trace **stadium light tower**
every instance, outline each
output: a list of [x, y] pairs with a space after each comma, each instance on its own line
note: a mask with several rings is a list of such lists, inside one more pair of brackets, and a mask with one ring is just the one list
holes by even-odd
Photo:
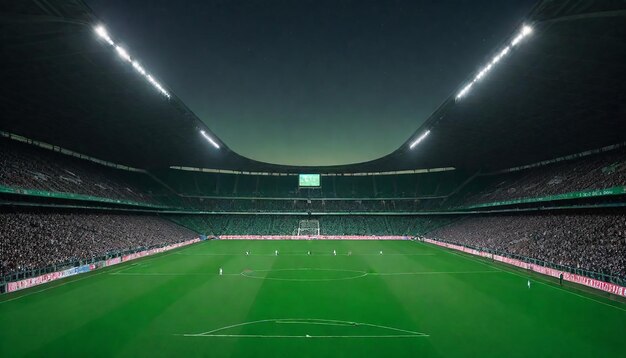
[[203, 130], [201, 130], [200, 133], [203, 137], [213, 145], [216, 149], [220, 149], [220, 147], [215, 140], [214, 140]]
[[418, 144], [424, 140], [430, 133], [430, 130], [428, 130], [423, 133], [416, 139], [410, 145], [410, 149], [412, 149]]
[[120, 57], [126, 62], [130, 63], [134, 69], [159, 91], [163, 95], [168, 99], [172, 96], [164, 89], [162, 85], [155, 80], [137, 61], [132, 58], [126, 49], [121, 46], [116, 44], [111, 38], [106, 28], [102, 25], [98, 25], [94, 27], [94, 32], [103, 40], [115, 50]]
[[511, 49], [516, 46], [525, 38], [530, 35], [533, 31], [532, 27], [528, 25], [523, 25], [518, 33], [510, 42], [507, 46], [506, 46], [494, 56], [488, 64], [481, 68], [472, 80], [464, 86], [456, 95], [455, 100], [459, 100], [466, 96], [475, 84], [479, 81], [491, 71], [497, 63], [510, 53]]

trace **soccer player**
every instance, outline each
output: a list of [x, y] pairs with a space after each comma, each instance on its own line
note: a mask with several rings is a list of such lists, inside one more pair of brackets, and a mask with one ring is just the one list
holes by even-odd
[[278, 256], [279, 252], [278, 250], [275, 250], [275, 256]]
[[383, 251], [382, 250], [378, 253], [381, 255], [383, 255]]
[[219, 271], [219, 275], [222, 275], [223, 274], [223, 270], [220, 266]]
[[561, 272], [559, 276], [559, 282], [562, 287], [563, 281], [563, 273]]
[[307, 255], [311, 255], [311, 251], [309, 251], [311, 250], [307, 251]]
[[352, 254], [352, 252], [350, 251], [348, 251], [348, 256], [351, 256]]
[[531, 285], [531, 281], [529, 280], [528, 279], [527, 284], [528, 289], [530, 289]]
[[245, 252], [246, 256], [249, 256], [249, 251], [247, 251]]
[[336, 254], [336, 250], [333, 250], [333, 255], [336, 256], [337, 252]]

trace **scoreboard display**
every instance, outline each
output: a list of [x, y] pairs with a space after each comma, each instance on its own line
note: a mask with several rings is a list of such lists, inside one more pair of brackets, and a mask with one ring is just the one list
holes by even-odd
[[299, 174], [299, 187], [304, 188], [319, 188], [321, 185], [321, 181], [320, 174]]

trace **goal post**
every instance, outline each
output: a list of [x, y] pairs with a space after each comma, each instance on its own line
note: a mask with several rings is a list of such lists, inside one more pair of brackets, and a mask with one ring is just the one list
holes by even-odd
[[297, 237], [316, 237], [320, 235], [320, 229], [319, 220], [300, 220], [299, 225], [297, 231]]

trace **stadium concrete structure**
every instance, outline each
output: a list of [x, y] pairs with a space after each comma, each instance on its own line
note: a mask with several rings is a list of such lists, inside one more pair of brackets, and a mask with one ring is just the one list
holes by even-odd
[[[141, 356], [271, 356], [362, 356], [367, 354], [401, 356], [618, 356], [626, 350], [626, 100], [626, 4], [622, 1], [540, 1], [520, 24], [453, 92], [394, 152], [370, 162], [326, 167], [283, 166], [251, 160], [232, 151], [155, 75], [132, 60], [132, 50], [119, 47], [114, 29], [107, 29], [81, 0], [28, 1], [1, 4], [2, 64], [0, 71], [0, 316], [0, 356]], [[319, 174], [319, 186], [299, 186], [299, 174]]]

